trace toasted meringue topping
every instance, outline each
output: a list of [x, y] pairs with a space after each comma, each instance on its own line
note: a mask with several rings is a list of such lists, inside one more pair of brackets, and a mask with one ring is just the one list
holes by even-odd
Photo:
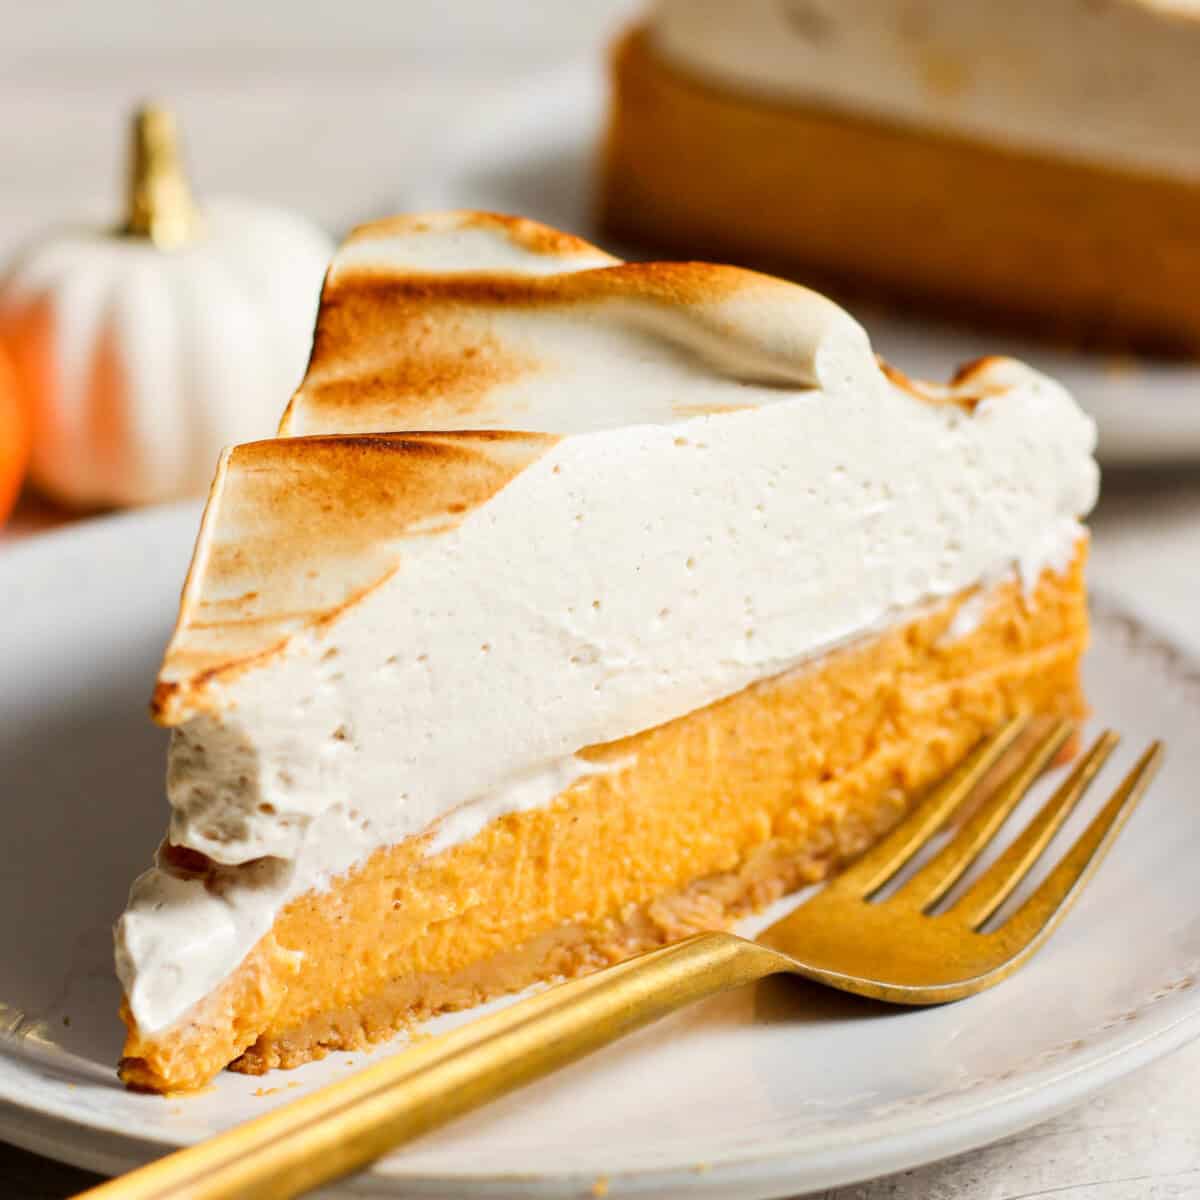
[[282, 439], [232, 450], [219, 471], [155, 699], [158, 719], [176, 726], [170, 758], [171, 841], [221, 865], [220, 904], [202, 879], [161, 868], [142, 879], [118, 931], [118, 964], [135, 1017], [147, 1031], [172, 1023], [242, 959], [285, 903], [386, 845], [423, 834], [435, 853], [501, 812], [545, 802], [584, 773], [615, 769], [610, 743], [694, 710], [963, 588], [1017, 568], [1028, 578], [1069, 556], [1096, 491], [1093, 427], [1058, 385], [1011, 360], [988, 359], [941, 389], [882, 371], [860, 326], [828, 300], [791, 284], [736, 269], [695, 264], [624, 264], [554, 230], [479, 214], [444, 214], [365, 227], [350, 238], [329, 271], [310, 370], [284, 418]]
[[[384, 221], [352, 233], [326, 277], [309, 370], [280, 423], [281, 440], [236, 448], [221, 461], [180, 617], [156, 691], [155, 716], [174, 725], [203, 708], [210, 683], [281, 646], [290, 634], [326, 623], [393, 570], [407, 541], [456, 525], [564, 435], [673, 423], [772, 404], [807, 390], [875, 384], [879, 375], [864, 330], [837, 306], [808, 289], [737, 268], [694, 263], [625, 264], [591, 246], [530, 221], [452, 213]], [[312, 435], [385, 433], [384, 438], [340, 437], [314, 442]]]

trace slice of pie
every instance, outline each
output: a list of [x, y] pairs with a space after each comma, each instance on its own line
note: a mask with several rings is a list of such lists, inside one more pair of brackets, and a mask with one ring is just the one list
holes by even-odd
[[198, 1087], [226, 1065], [252, 1073], [375, 1042], [419, 1018], [605, 964], [755, 910], [863, 850], [984, 733], [1018, 710], [1080, 713], [1079, 659], [1086, 640], [1083, 515], [1097, 495], [1092, 424], [1058, 385], [1009, 359], [976, 362], [944, 386], [913, 382], [876, 361], [862, 327], [832, 303], [801, 287], [739, 269], [695, 263], [625, 264], [580, 241], [531, 222], [469, 212], [380, 221], [354, 232], [335, 258], [325, 286], [310, 367], [275, 440], [236, 447], [221, 459], [153, 702], [154, 718], [173, 729], [167, 780], [172, 822], [155, 867], [137, 881], [115, 936], [128, 1039], [120, 1074], [130, 1085], [159, 1090]]

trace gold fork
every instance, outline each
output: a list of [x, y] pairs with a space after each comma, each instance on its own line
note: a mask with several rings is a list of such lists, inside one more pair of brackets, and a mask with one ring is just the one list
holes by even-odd
[[577, 980], [563, 983], [440, 1037], [430, 1039], [298, 1101], [82, 1194], [100, 1200], [227, 1200], [232, 1197], [283, 1200], [355, 1171], [392, 1148], [702, 998], [779, 973], [793, 973], [837, 988], [897, 1004], [928, 1005], [964, 998], [992, 986], [1016, 971], [1045, 941], [1090, 877], [1148, 785], [1162, 757], [1161, 743], [1151, 744], [1084, 832], [1017, 911], [993, 930], [983, 928], [1022, 880], [1080, 799], [1118, 741], [1106, 731], [1004, 853], [945, 912], [930, 913], [960, 879], [1073, 732], [1069, 722], [1058, 722], [1040, 736], [934, 856], [885, 900], [872, 899], [964, 804], [1022, 733], [1031, 733], [1030, 718], [1017, 718], [984, 742], [890, 834], [808, 901], [752, 941], [724, 932], [700, 934]]

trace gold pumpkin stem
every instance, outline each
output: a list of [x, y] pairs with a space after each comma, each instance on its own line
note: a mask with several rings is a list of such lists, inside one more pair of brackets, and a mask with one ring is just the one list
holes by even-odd
[[147, 238], [157, 247], [164, 250], [178, 248], [196, 236], [199, 223], [198, 215], [182, 165], [174, 116], [169, 110], [148, 103], [137, 110], [133, 117], [129, 186], [128, 216], [122, 232], [128, 235]]

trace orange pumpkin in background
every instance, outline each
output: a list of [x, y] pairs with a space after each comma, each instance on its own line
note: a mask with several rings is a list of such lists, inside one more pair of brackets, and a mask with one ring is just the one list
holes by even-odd
[[25, 407], [18, 390], [16, 373], [0, 345], [0, 525], [5, 521], [14, 505], [24, 477], [29, 450], [28, 425]]

